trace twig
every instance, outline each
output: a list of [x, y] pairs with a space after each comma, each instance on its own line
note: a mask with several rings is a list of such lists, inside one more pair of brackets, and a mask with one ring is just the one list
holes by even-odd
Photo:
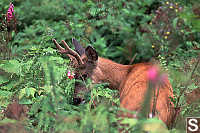
[[132, 58], [129, 64], [130, 66], [132, 64], [135, 59], [137, 55], [137, 53], [135, 53], [135, 54]]

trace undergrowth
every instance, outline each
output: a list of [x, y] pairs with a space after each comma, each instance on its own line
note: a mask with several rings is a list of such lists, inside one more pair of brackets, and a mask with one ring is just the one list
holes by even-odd
[[[73, 105], [73, 96], [75, 79], [70, 80], [67, 76], [67, 72], [74, 69], [69, 66], [69, 59], [59, 54], [52, 42], [53, 37], [59, 40], [64, 40], [70, 44], [72, 38], [76, 38], [85, 46], [90, 44], [95, 47], [99, 55], [103, 57], [109, 58], [121, 64], [131, 64], [141, 62], [150, 61], [152, 58], [160, 62], [161, 66], [169, 73], [170, 81], [174, 91], [175, 98], [174, 103], [178, 114], [171, 129], [167, 129], [163, 123], [156, 118], [143, 120], [131, 119], [126, 118], [123, 122], [130, 125], [125, 128], [130, 132], [141, 132], [145, 131], [158, 132], [170, 132], [177, 133], [185, 131], [185, 118], [189, 116], [198, 116], [200, 108], [198, 99], [200, 98], [200, 66], [199, 64], [200, 56], [199, 52], [200, 48], [199, 36], [200, 26], [199, 3], [195, 1], [178, 0], [174, 1], [159, 1], [155, 0], [139, 1], [130, 1], [120, 0], [116, 1], [102, 0], [85, 0], [81, 1], [67, 0], [59, 0], [55, 1], [47, 0], [38, 1], [32, 0], [16, 0], [12, 1], [0, 0], [0, 108], [0, 126], [3, 132], [10, 128], [10, 132], [49, 132], [62, 133], [66, 132], [71, 133], [89, 133], [93, 132], [98, 133], [106, 132], [113, 133], [118, 132], [120, 128], [119, 120], [116, 116], [119, 109], [119, 96], [117, 91], [108, 89], [105, 84], [93, 85], [89, 79], [87, 85], [90, 91], [85, 94], [86, 102], [78, 106]], [[15, 115], [19, 115], [15, 109], [15, 114], [5, 115], [6, 108], [13, 103], [13, 99], [29, 109], [22, 113], [26, 113], [25, 117], [15, 120], [10, 119], [16, 119]], [[14, 3], [14, 15], [12, 20], [8, 22], [6, 15], [10, 2]]]

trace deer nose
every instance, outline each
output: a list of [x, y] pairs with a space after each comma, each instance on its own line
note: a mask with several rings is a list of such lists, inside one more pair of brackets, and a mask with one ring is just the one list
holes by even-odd
[[78, 105], [82, 103], [83, 103], [84, 99], [77, 97], [75, 98], [73, 98], [73, 103], [74, 105]]

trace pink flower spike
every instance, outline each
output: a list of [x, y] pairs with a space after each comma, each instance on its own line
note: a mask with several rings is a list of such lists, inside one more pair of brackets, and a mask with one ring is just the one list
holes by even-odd
[[14, 6], [11, 2], [9, 8], [11, 11], [12, 12], [14, 12]]
[[11, 21], [14, 17], [14, 6], [11, 2], [9, 8], [7, 12], [7, 17], [6, 15], [7, 19], [7, 22]]

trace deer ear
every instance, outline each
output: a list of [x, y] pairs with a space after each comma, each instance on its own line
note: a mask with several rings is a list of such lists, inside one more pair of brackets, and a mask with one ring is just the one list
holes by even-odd
[[96, 51], [92, 46], [88, 46], [85, 50], [85, 53], [88, 58], [89, 59], [93, 61], [97, 61], [98, 59], [98, 55]]
[[82, 46], [76, 39], [72, 38], [72, 42], [75, 47], [75, 50], [80, 56], [84, 54], [84, 48]]

